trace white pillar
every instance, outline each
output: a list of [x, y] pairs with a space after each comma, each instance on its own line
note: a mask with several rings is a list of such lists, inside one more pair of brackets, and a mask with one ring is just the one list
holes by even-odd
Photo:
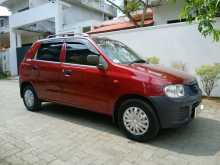
[[56, 7], [57, 5], [56, 9], [55, 24], [55, 29], [56, 33], [59, 33], [63, 31], [63, 15], [62, 2], [61, 4], [60, 0], [56, 0]]
[[10, 29], [10, 49], [9, 62], [9, 66], [10, 72], [12, 76], [16, 76], [18, 74], [17, 65], [17, 53], [16, 48], [17, 46], [16, 41], [17, 43], [16, 37], [17, 33], [16, 35], [16, 30], [14, 29]]
[[17, 31], [16, 34], [17, 47], [22, 47], [22, 41], [21, 36], [21, 32]]

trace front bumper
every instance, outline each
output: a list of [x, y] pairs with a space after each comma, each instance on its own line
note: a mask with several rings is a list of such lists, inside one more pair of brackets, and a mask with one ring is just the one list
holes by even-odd
[[156, 109], [160, 122], [161, 126], [161, 128], [175, 128], [180, 127], [187, 124], [194, 118], [195, 112], [196, 107], [201, 103], [202, 98], [202, 94], [200, 91], [199, 93], [193, 96], [189, 96], [181, 98], [170, 98], [166, 96], [160, 96], [150, 97], [150, 99]]

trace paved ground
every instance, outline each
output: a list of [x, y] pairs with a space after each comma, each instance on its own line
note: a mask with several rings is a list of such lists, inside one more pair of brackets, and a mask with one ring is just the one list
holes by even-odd
[[110, 121], [112, 120], [101, 115], [79, 111], [75, 109], [53, 104], [44, 105], [44, 110], [38, 113], [32, 113], [25, 110], [22, 101], [19, 97], [18, 83], [12, 80], [10, 81], [0, 81], [0, 165], [27, 165], [25, 164], [42, 165], [46, 164], [55, 165], [73, 165], [77, 164], [84, 165], [108, 165], [113, 164], [128, 165], [132, 164], [155, 165], [172, 165], [176, 164], [181, 165], [220, 165], [220, 109], [207, 107], [205, 109], [196, 120], [187, 127], [175, 130], [163, 130], [155, 140], [149, 143], [137, 143], [124, 138], [118, 130]]

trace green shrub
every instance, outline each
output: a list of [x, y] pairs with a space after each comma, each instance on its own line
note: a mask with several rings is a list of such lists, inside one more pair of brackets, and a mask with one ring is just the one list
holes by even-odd
[[199, 77], [200, 77], [202, 85], [204, 92], [208, 95], [206, 96], [210, 96], [213, 90], [217, 85], [216, 82], [217, 84], [217, 82], [220, 78], [220, 64], [215, 64], [211, 65], [204, 65], [197, 69], [196, 72]]
[[159, 64], [160, 60], [161, 59], [155, 56], [150, 56], [152, 57], [148, 57], [147, 60], [149, 63], [150, 64]]
[[4, 72], [0, 71], [0, 79], [5, 79], [11, 76], [10, 72], [8, 71]]
[[0, 79], [4, 79], [8, 77], [9, 76], [5, 73], [0, 72]]

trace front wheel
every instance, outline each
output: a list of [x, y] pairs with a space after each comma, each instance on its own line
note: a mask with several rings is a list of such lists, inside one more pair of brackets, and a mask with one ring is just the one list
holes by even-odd
[[36, 94], [33, 87], [31, 86], [26, 86], [23, 91], [23, 101], [26, 107], [29, 111], [39, 111], [41, 107], [41, 103]]
[[153, 110], [150, 105], [143, 101], [138, 99], [129, 99], [122, 104], [119, 109], [119, 113], [118, 118], [119, 127], [126, 136], [131, 139], [136, 141], [145, 142], [153, 138], [158, 134], [159, 130], [159, 123], [157, 118]]

